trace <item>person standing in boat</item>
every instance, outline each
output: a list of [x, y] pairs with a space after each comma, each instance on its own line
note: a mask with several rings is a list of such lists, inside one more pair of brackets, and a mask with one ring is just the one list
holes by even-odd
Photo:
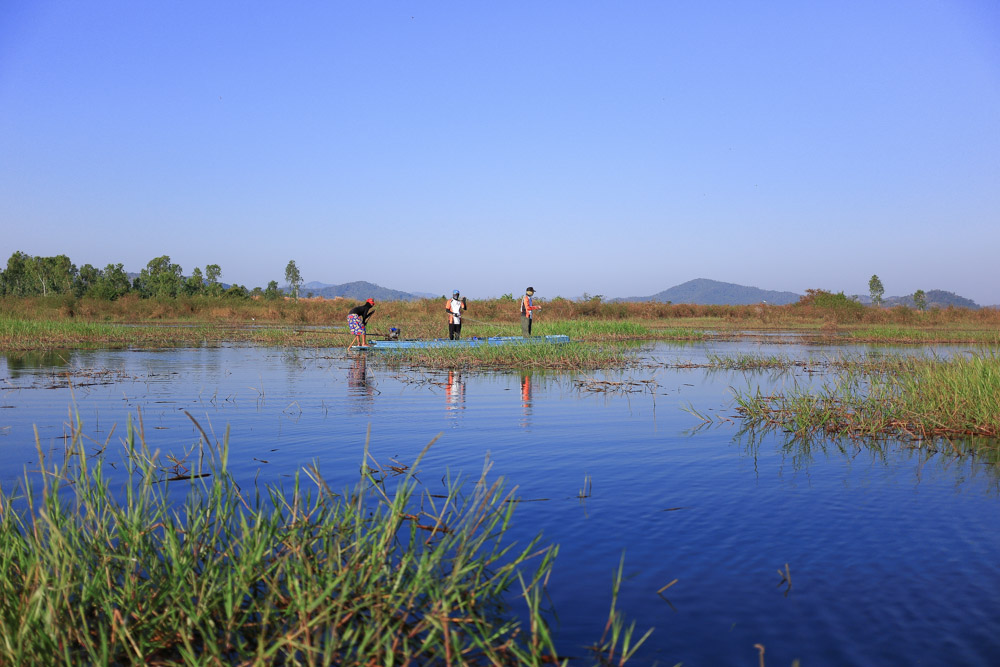
[[521, 320], [522, 336], [526, 337], [530, 336], [532, 327], [533, 315], [533, 311], [540, 309], [542, 305], [534, 305], [533, 300], [534, 288], [530, 286], [526, 289], [524, 297], [522, 297], [520, 306]]
[[456, 340], [460, 338], [462, 322], [461, 321], [461, 315], [462, 311], [467, 309], [466, 299], [460, 295], [458, 290], [454, 290], [451, 298], [446, 300], [446, 306], [445, 308], [449, 315], [448, 321], [449, 339]]
[[355, 341], [360, 340], [360, 346], [366, 346], [366, 323], [373, 313], [374, 305], [374, 298], [368, 298], [365, 303], [350, 310], [347, 317], [350, 333], [355, 334]]

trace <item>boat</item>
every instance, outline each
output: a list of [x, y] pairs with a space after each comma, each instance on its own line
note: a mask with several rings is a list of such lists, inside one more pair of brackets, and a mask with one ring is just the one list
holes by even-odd
[[358, 351], [393, 351], [415, 349], [446, 348], [464, 348], [486, 346], [519, 345], [530, 344], [564, 344], [571, 341], [568, 335], [525, 336], [513, 336], [473, 337], [454, 340], [445, 339], [417, 340], [390, 339], [386, 340], [370, 340], [367, 345], [353, 345], [350, 349]]

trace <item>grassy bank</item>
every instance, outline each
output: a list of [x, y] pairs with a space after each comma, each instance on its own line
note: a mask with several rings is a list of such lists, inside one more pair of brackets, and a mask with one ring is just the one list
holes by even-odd
[[928, 441], [941, 438], [971, 442], [974, 448], [996, 450], [1000, 436], [1000, 356], [993, 351], [948, 359], [896, 358], [877, 363], [839, 365], [835, 379], [816, 390], [797, 388], [785, 393], [763, 394], [759, 389], [736, 392], [737, 409], [750, 426], [767, 429], [780, 428], [797, 435], [821, 434], [845, 437], [893, 437], [908, 441]]
[[[421, 664], [537, 665], [561, 660], [544, 614], [545, 588], [558, 549], [537, 541], [517, 546], [507, 536], [516, 504], [500, 482], [487, 481], [488, 466], [471, 490], [452, 480], [441, 494], [421, 490], [413, 468], [371, 466], [366, 455], [358, 485], [341, 494], [332, 492], [315, 468], [307, 469], [289, 488], [241, 489], [227, 471], [228, 443], [201, 449], [180, 460], [151, 453], [129, 420], [123, 460], [115, 467], [105, 442], [97, 455], [75, 428], [65, 461], [28, 475], [20, 493], [0, 488], [0, 664], [333, 664], [352, 665]], [[588, 649], [594, 664], [623, 664], [639, 644], [612, 604], [605, 634]], [[523, 604], [523, 624], [509, 603]]]
[[[909, 342], [1000, 342], [1000, 310], [950, 308], [921, 311], [903, 307], [875, 308], [847, 301], [828, 306], [814, 299], [782, 306], [764, 304], [729, 306], [643, 302], [609, 303], [596, 299], [582, 301], [538, 299], [543, 306], [536, 322], [537, 333], [566, 333], [577, 339], [668, 338], [688, 340], [701, 336], [726, 335], [748, 331], [806, 331], [833, 337], [851, 336], [860, 341]], [[196, 324], [236, 330], [250, 325], [292, 329], [304, 327], [344, 327], [348, 310], [359, 303], [348, 299], [239, 299], [203, 296], [156, 300], [130, 295], [114, 301], [60, 296], [44, 297], [0, 297], [0, 318], [8, 320], [121, 324]], [[390, 327], [400, 327], [406, 337], [427, 338], [447, 336], [447, 326], [442, 299], [428, 299], [413, 301], [379, 302], [369, 328], [376, 333], [387, 333]], [[463, 334], [468, 336], [513, 335], [520, 333], [518, 302], [507, 298], [469, 301]]]

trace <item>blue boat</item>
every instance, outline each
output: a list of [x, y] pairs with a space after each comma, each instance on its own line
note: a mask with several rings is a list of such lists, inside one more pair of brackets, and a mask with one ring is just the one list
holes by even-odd
[[386, 351], [435, 348], [462, 348], [484, 346], [517, 345], [532, 344], [562, 344], [570, 342], [569, 335], [547, 335], [526, 337], [516, 336], [475, 337], [454, 340], [444, 339], [422, 340], [407, 340], [395, 339], [374, 341], [370, 340], [366, 346], [354, 345], [349, 349], [360, 351]]

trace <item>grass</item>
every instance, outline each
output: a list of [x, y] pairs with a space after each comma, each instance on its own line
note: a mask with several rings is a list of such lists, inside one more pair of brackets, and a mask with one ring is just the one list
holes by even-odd
[[815, 391], [797, 388], [785, 393], [762, 394], [759, 388], [736, 393], [737, 409], [748, 424], [765, 428], [781, 428], [798, 435], [820, 433], [837, 436], [876, 438], [886, 436], [920, 441], [942, 438], [967, 440], [980, 449], [995, 450], [1000, 432], [1000, 356], [994, 351], [947, 359], [929, 358], [898, 358], [856, 365], [839, 365], [837, 378]]
[[[292, 488], [241, 489], [227, 471], [228, 437], [214, 448], [207, 437], [187, 457], [161, 457], [144, 446], [141, 417], [135, 427], [129, 419], [122, 463], [109, 463], [109, 443], [85, 443], [77, 422], [64, 461], [27, 474], [21, 492], [0, 489], [0, 663], [5, 664], [343, 664], [537, 665], [561, 660], [545, 618], [545, 588], [559, 548], [541, 545], [538, 538], [519, 547], [506, 536], [517, 504], [499, 481], [488, 482], [488, 464], [470, 492], [459, 480], [447, 480], [445, 494], [421, 491], [414, 466], [379, 467], [366, 453], [357, 487], [334, 494], [313, 465], [295, 478]], [[642, 642], [614, 607], [622, 575], [618, 569], [605, 635], [589, 647], [595, 664], [625, 664]], [[508, 604], [513, 600], [524, 604], [524, 625]]]
[[[575, 301], [557, 298], [537, 300], [543, 305], [535, 324], [536, 333], [562, 333], [583, 341], [640, 340], [695, 340], [746, 335], [755, 331], [791, 331], [816, 334], [830, 341], [905, 343], [910, 342], [967, 342], [1000, 344], [1000, 310], [993, 308], [974, 310], [958, 308], [933, 309], [923, 312], [903, 307], [875, 308], [852, 303], [847, 307], [824, 307], [814, 300], [783, 306], [760, 304], [733, 306], [631, 302]], [[347, 311], [359, 302], [348, 299], [240, 299], [204, 296], [157, 300], [128, 295], [113, 302], [59, 295], [47, 297], [0, 297], [0, 321], [65, 322], [142, 325], [150, 331], [129, 334], [116, 329], [69, 328], [50, 331], [39, 342], [10, 328], [0, 339], [6, 349], [36, 349], [47, 345], [104, 344], [155, 345], [177, 340], [187, 343], [199, 337], [184, 327], [156, 327], [160, 325], [186, 324], [202, 327], [205, 340], [264, 342], [275, 340], [287, 345], [319, 346], [351, 342], [345, 327]], [[407, 338], [439, 338], [448, 334], [442, 299], [424, 299], [413, 301], [379, 302], [369, 329], [377, 334], [397, 326]], [[469, 301], [463, 336], [520, 335], [520, 316], [516, 300], [503, 297]]]
[[851, 341], [860, 342], [893, 343], [968, 342], [988, 344], [1000, 344], [1000, 329], [990, 330], [955, 330], [951, 331], [925, 330], [895, 326], [864, 327], [850, 331], [845, 334]]
[[571, 343], [561, 344], [537, 343], [497, 346], [485, 345], [476, 347], [408, 349], [366, 353], [374, 363], [393, 367], [403, 365], [415, 365], [427, 368], [452, 369], [528, 369], [583, 370], [613, 367], [624, 367], [637, 362], [634, 355], [620, 346]]

